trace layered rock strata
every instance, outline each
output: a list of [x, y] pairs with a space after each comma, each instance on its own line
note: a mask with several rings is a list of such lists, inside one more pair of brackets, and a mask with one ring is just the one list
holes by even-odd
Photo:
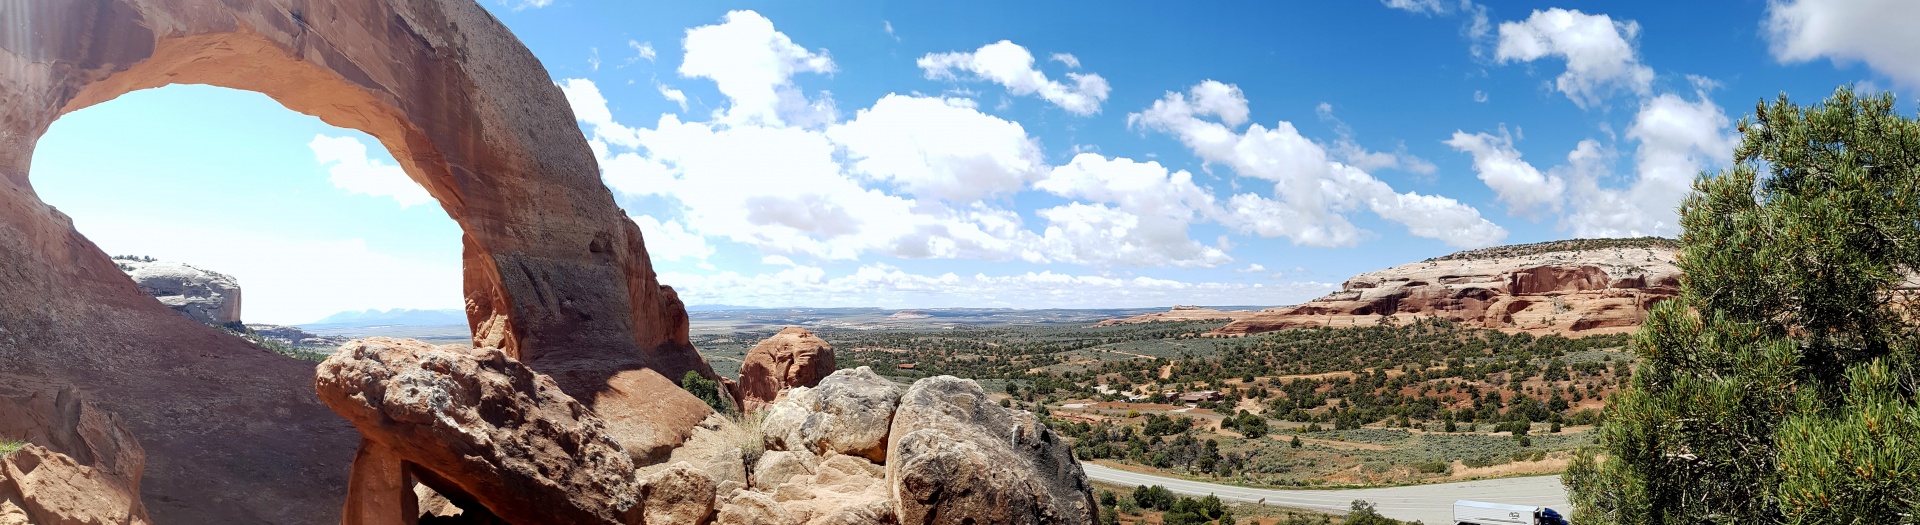
[[116, 265], [128, 274], [139, 289], [169, 308], [201, 323], [218, 326], [234, 326], [241, 322], [242, 303], [241, 288], [236, 280], [228, 275], [174, 262], [115, 259]]
[[1663, 239], [1579, 240], [1501, 247], [1472, 251], [1358, 275], [1346, 281], [1340, 291], [1301, 305], [1264, 310], [1216, 329], [1211, 335], [1242, 335], [1295, 328], [1373, 326], [1392, 316], [1400, 323], [1423, 317], [1444, 318], [1471, 326], [1520, 332], [1574, 336], [1631, 331], [1639, 326], [1651, 305], [1678, 294], [1680, 271], [1674, 263], [1675, 245]]
[[772, 402], [783, 391], [789, 388], [816, 385], [823, 378], [835, 370], [835, 358], [831, 345], [804, 328], [788, 327], [753, 347], [743, 359], [738, 382], [738, 388], [743, 406], [749, 410], [757, 410]]

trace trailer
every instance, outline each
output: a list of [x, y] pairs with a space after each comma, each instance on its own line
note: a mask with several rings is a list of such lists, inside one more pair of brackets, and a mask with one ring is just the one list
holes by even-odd
[[1458, 525], [1568, 525], [1559, 513], [1550, 508], [1463, 500], [1457, 500], [1454, 505], [1454, 522]]

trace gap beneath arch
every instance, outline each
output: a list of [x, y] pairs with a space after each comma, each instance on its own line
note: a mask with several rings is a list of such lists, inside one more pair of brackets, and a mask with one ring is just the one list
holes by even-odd
[[[77, 229], [109, 254], [151, 257], [233, 276], [242, 290], [241, 321], [289, 326], [312, 323], [346, 312], [397, 309], [435, 311], [444, 326], [396, 334], [456, 343], [469, 340], [462, 305], [461, 229], [431, 196], [405, 175], [378, 141], [359, 131], [335, 127], [288, 109], [261, 93], [200, 85], [172, 85], [131, 93], [60, 117], [40, 140], [33, 157], [32, 184], [41, 199], [71, 216]], [[339, 330], [318, 329], [324, 336]], [[378, 335], [379, 331], [344, 335]]]

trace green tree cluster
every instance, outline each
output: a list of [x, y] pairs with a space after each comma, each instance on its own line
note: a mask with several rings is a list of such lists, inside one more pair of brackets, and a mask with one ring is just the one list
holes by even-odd
[[1699, 178], [1681, 208], [1681, 296], [1656, 307], [1632, 341], [1642, 360], [1629, 388], [1609, 399], [1600, 447], [1580, 453], [1564, 477], [1576, 507], [1575, 524], [1733, 524], [1913, 523], [1920, 511], [1920, 325], [1913, 294], [1902, 283], [1920, 274], [1920, 122], [1896, 115], [1891, 94], [1863, 97], [1844, 87], [1820, 104], [1803, 108], [1782, 97], [1739, 123], [1743, 136], [1730, 169]]
[[689, 371], [681, 378], [680, 386], [689, 393], [700, 399], [719, 413], [731, 413], [733, 409], [733, 404], [730, 396], [724, 394], [718, 381], [707, 379], [695, 371]]

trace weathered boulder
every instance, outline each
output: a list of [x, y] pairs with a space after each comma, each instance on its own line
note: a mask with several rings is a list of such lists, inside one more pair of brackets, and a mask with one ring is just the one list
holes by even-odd
[[9, 0], [0, 24], [0, 191], [0, 349], [0, 391], [34, 391], [61, 384], [80, 385], [84, 396], [125, 419], [154, 460], [142, 484], [154, 519], [169, 523], [336, 523], [359, 433], [329, 412], [312, 393], [313, 364], [267, 353], [172, 312], [143, 292], [62, 213], [38, 199], [29, 170], [37, 141], [58, 118], [130, 92], [172, 84], [203, 84], [263, 93], [293, 111], [372, 135], [462, 229], [465, 307], [477, 344], [494, 347], [550, 376], [574, 398], [590, 404], [613, 372], [646, 368], [675, 379], [690, 370], [717, 379], [687, 340], [687, 316], [676, 293], [658, 282], [638, 228], [612, 197], [564, 96], [541, 63], [484, 5], [473, 0]]
[[750, 483], [753, 488], [761, 490], [772, 490], [796, 477], [814, 474], [819, 464], [819, 457], [808, 450], [794, 450], [768, 451], [762, 454], [754, 464]]
[[769, 408], [762, 427], [767, 447], [776, 450], [804, 449], [823, 455], [830, 453], [854, 454], [882, 464], [886, 461], [887, 436], [901, 392], [897, 385], [873, 372], [869, 367], [835, 371], [812, 388], [800, 387], [792, 389]]
[[24, 523], [53, 525], [76, 524], [150, 524], [136, 486], [129, 486], [115, 473], [81, 464], [70, 457], [33, 444], [29, 444], [0, 460], [0, 519], [6, 519], [8, 514], [24, 518]]
[[813, 474], [794, 478], [776, 488], [773, 495], [788, 516], [795, 521], [812, 525], [841, 524], [870, 524], [893, 523], [897, 515], [885, 475], [885, 468], [858, 456], [834, 454], [822, 461]]
[[759, 492], [744, 489], [731, 491], [720, 504], [714, 523], [718, 525], [797, 525], [773, 497]]
[[716, 491], [715, 481], [702, 471], [683, 461], [645, 478], [641, 481], [641, 494], [644, 510], [644, 524], [680, 524], [695, 525], [707, 523], [715, 511]]
[[1674, 263], [1675, 245], [1670, 239], [1579, 239], [1497, 247], [1468, 251], [1354, 276], [1339, 291], [1303, 304], [1249, 313], [1214, 331], [1212, 335], [1242, 335], [1294, 328], [1372, 326], [1391, 316], [1403, 322], [1428, 317], [1446, 319], [1475, 327], [1573, 337], [1635, 330], [1653, 304], [1677, 295], [1680, 272]]
[[[318, 367], [315, 387], [323, 401], [358, 428], [375, 450], [356, 459], [353, 480], [359, 483], [363, 469], [381, 473], [399, 461], [411, 466], [413, 474], [442, 494], [457, 493], [470, 496], [493, 514], [513, 523], [634, 523], [642, 509], [638, 483], [631, 460], [597, 416], [561, 391], [558, 385], [497, 349], [431, 345], [413, 340], [374, 338], [351, 342]], [[348, 488], [349, 500], [377, 500], [384, 495], [366, 493], [404, 488], [405, 501], [412, 501], [412, 485], [392, 482], [393, 474], [366, 476], [379, 482]]]
[[141, 292], [148, 294], [169, 308], [201, 323], [218, 326], [235, 324], [241, 321], [241, 289], [237, 281], [231, 276], [176, 262], [115, 259], [115, 263], [132, 279]]
[[753, 347], [743, 359], [737, 387], [745, 407], [750, 410], [757, 410], [774, 401], [783, 390], [794, 387], [815, 385], [823, 378], [835, 370], [834, 352], [829, 344], [804, 328], [788, 327]]
[[918, 380], [905, 392], [892, 421], [886, 470], [901, 524], [995, 523], [1000, 524], [1095, 524], [1096, 512], [1093, 489], [1066, 441], [1027, 412], [1003, 408], [992, 402], [976, 382], [945, 375]]

